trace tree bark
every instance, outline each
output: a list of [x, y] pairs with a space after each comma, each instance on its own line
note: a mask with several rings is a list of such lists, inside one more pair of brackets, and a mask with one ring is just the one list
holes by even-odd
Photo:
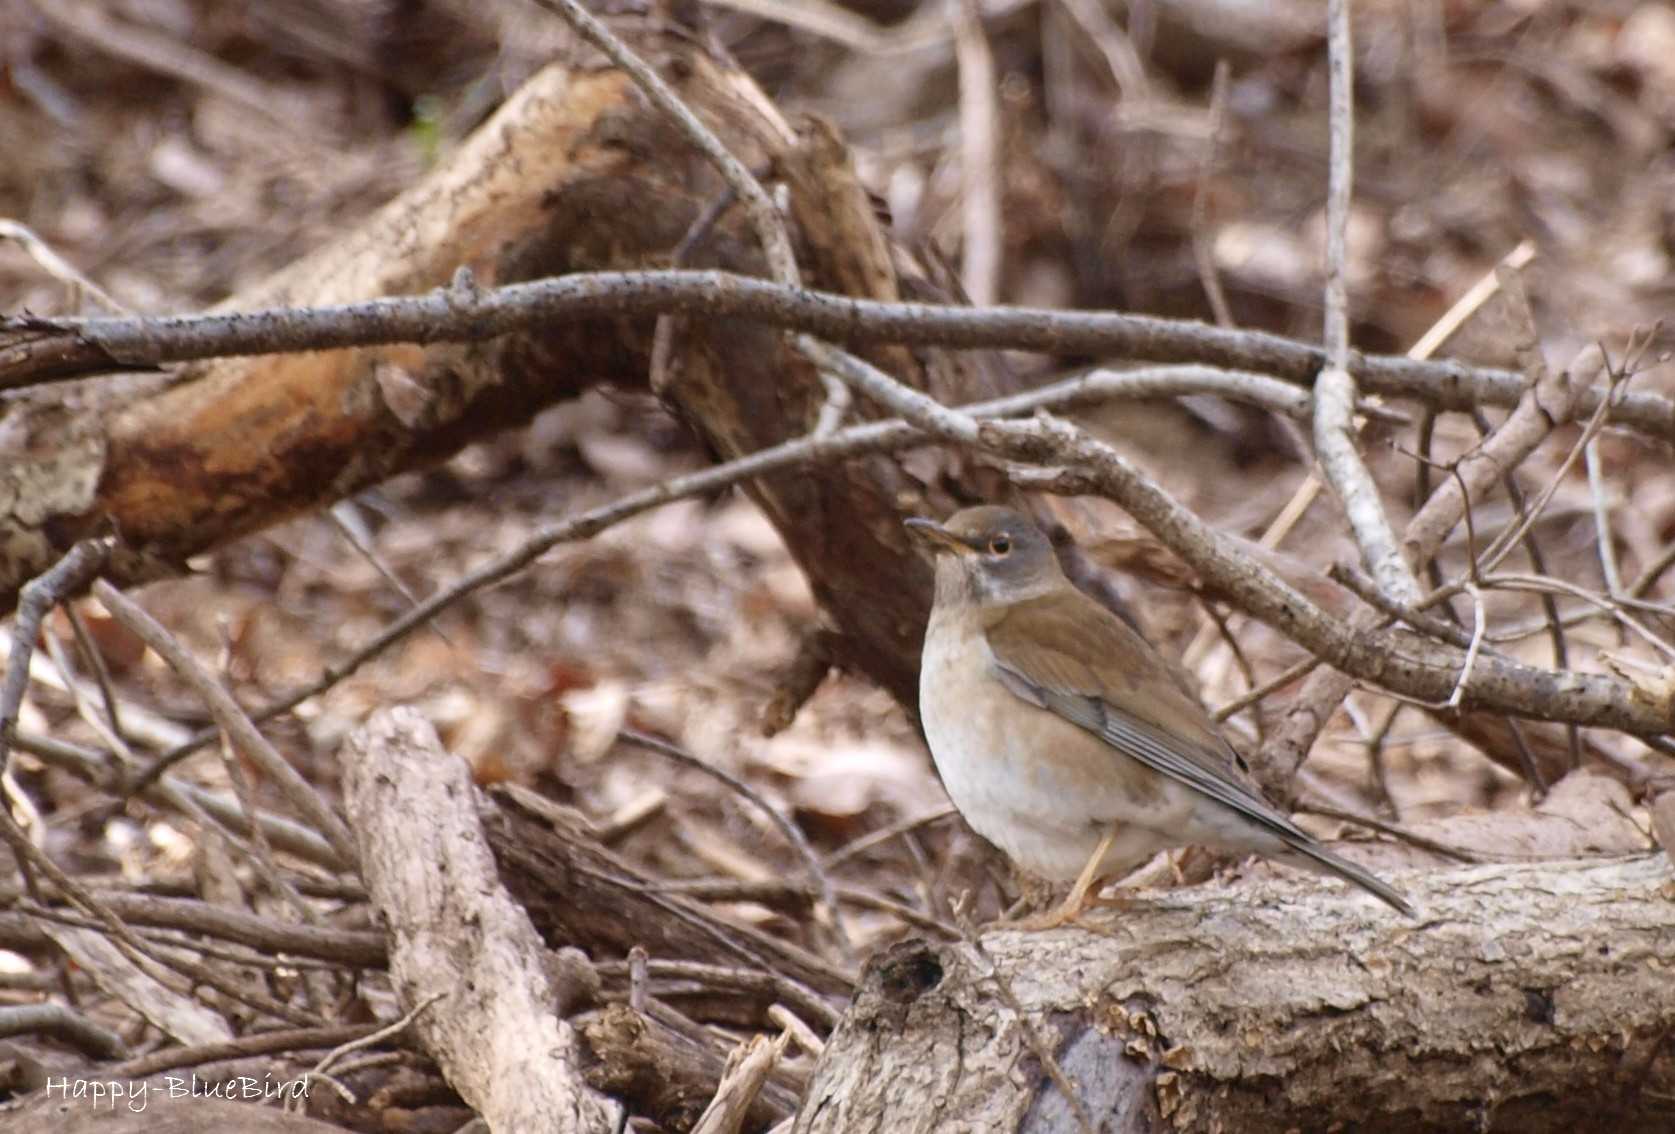
[[465, 762], [444, 752], [429, 724], [408, 709], [376, 713], [345, 745], [345, 793], [369, 897], [389, 936], [390, 976], [405, 1009], [416, 1013], [413, 1028], [452, 1085], [494, 1133], [552, 1129], [592, 1134], [614, 1129], [615, 1110], [584, 1083], [575, 1031], [558, 1015], [561, 990], [554, 988], [542, 943], [526, 912], [503, 888], [477, 816], [476, 797]]
[[[1387, 1131], [1650, 1132], [1675, 1129], [1675, 997], [1668, 992], [1675, 949], [1675, 878], [1665, 857], [1481, 867], [1447, 873], [1411, 890], [1424, 920], [1409, 923], [1346, 891], [1327, 891], [1312, 878], [1241, 889], [1197, 888], [1145, 899], [1101, 931], [988, 932], [981, 945], [1072, 1082], [1096, 1129], [1112, 1134], [1201, 1131]], [[1080, 1129], [1064, 1098], [1040, 1066], [971, 946], [909, 941], [872, 960], [848, 1015], [830, 1039], [803, 1103], [795, 1134], [868, 1131], [1074, 1132]]]

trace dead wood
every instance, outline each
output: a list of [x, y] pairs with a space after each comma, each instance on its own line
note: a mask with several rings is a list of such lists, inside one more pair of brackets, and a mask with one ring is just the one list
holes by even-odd
[[[690, 1129], [714, 1097], [725, 1067], [725, 1059], [709, 1045], [700, 1042], [627, 1005], [615, 1003], [577, 1022], [589, 1056], [583, 1072], [591, 1086], [633, 1103], [634, 1112], [673, 1129]], [[782, 1082], [768, 1082], [754, 1100], [746, 1118], [750, 1129], [764, 1129], [794, 1113], [799, 1093]]]
[[414, 1030], [462, 1098], [496, 1131], [547, 1129], [602, 1132], [612, 1127], [612, 1108], [581, 1081], [575, 1032], [559, 1016], [541, 944], [526, 914], [501, 887], [478, 821], [474, 794], [464, 762], [445, 753], [429, 725], [410, 709], [377, 714], [346, 745], [346, 796], [369, 896], [388, 929], [391, 979], [406, 1010], [416, 1014]]
[[484, 827], [506, 883], [552, 946], [582, 945], [600, 955], [623, 955], [638, 944], [657, 960], [685, 960], [751, 968], [797, 982], [814, 993], [838, 1000], [848, 996], [853, 986], [851, 974], [793, 945], [752, 928], [723, 921], [698, 904], [660, 889], [651, 879], [571, 826], [550, 808], [537, 812], [520, 800], [524, 793], [502, 789], [492, 795], [498, 806], [483, 815]]
[[[595, 384], [640, 385], [648, 373], [650, 323], [600, 320], [472, 344], [406, 345], [217, 361], [187, 368], [176, 382], [143, 377], [27, 394], [8, 413], [5, 513], [0, 516], [0, 594], [10, 595], [81, 536], [112, 523], [126, 542], [112, 577], [126, 583], [179, 571], [189, 556], [423, 465]], [[355, 230], [222, 305], [229, 310], [409, 294], [446, 284], [462, 266], [485, 286], [583, 270], [657, 265], [722, 191], [704, 162], [615, 70], [570, 61], [542, 70], [438, 171]], [[929, 579], [900, 536], [898, 517], [925, 489], [891, 457], [852, 461], [823, 477], [784, 474], [758, 482], [754, 493], [784, 534], [824, 604], [848, 620], [835, 660], [868, 673], [910, 704]], [[679, 94], [751, 168], [779, 167], [793, 187], [793, 229], [808, 284], [861, 297], [904, 298], [897, 262], [906, 258], [886, 240], [840, 142], [822, 126], [795, 132], [732, 65], [678, 35], [641, 30], [634, 45], [676, 79]], [[708, 319], [680, 329], [679, 366], [661, 393], [719, 454], [733, 456], [802, 434], [815, 421], [825, 389], [777, 331]], [[1002, 387], [948, 356], [924, 366], [903, 348], [873, 351], [897, 376], [943, 395], [980, 396]], [[759, 270], [755, 239], [733, 210], [693, 242], [690, 266]], [[630, 200], [657, 201], [656, 209], [620, 209]]]
[[[565, 324], [470, 344], [397, 345], [220, 361], [188, 369], [170, 385], [147, 379], [31, 394], [15, 402], [0, 444], [7, 482], [0, 485], [0, 595], [8, 595], [77, 537], [113, 523], [126, 541], [113, 575], [129, 581], [179, 569], [189, 555], [450, 454], [466, 443], [592, 384], [642, 384], [650, 366], [650, 322], [624, 318]], [[575, 56], [541, 71], [442, 167], [357, 229], [227, 303], [228, 309], [406, 294], [454, 282], [462, 303], [478, 285], [664, 263], [675, 246], [688, 266], [760, 273], [757, 236], [724, 201], [718, 180], [687, 140], [615, 70]], [[929, 584], [927, 568], [908, 548], [898, 521], [906, 512], [940, 512], [956, 501], [1007, 495], [1001, 475], [958, 457], [928, 452], [908, 461], [879, 453], [826, 467], [818, 477], [791, 470], [757, 478], [749, 490], [774, 523], [839, 632], [829, 642], [832, 662], [866, 675], [912, 707]], [[771, 170], [790, 187], [788, 218], [806, 283], [847, 296], [893, 301], [949, 292], [885, 233], [839, 139], [818, 120], [792, 127], [731, 62], [670, 28], [637, 26], [631, 45], [676, 80], [676, 93], [747, 167]], [[781, 332], [757, 323], [675, 315], [656, 391], [721, 457], [737, 457], [806, 434], [819, 419], [829, 391]], [[866, 357], [900, 381], [950, 402], [1003, 393], [1015, 384], [992, 356], [874, 345]], [[1668, 715], [1589, 705], [1592, 718], [1650, 731]], [[1493, 744], [1498, 760], [1529, 763], [1521, 745]], [[1435, 697], [1436, 675], [1407, 695]], [[620, 209], [620, 201], [656, 201], [656, 209]], [[1530, 711], [1555, 713], [1551, 696]], [[1286, 605], [1271, 595], [1267, 618]], [[1372, 663], [1349, 666], [1368, 679]]]
[[[1034, 1027], [1046, 1029], [1051, 1048], [1099, 1128], [1109, 1134], [1172, 1131], [1500, 1131], [1666, 1131], [1675, 1120], [1675, 1053], [1666, 1041], [1675, 1026], [1675, 1001], [1666, 994], [1667, 958], [1675, 944], [1675, 882], [1666, 859], [1655, 855], [1629, 860], [1476, 867], [1426, 881], [1402, 879], [1424, 914], [1420, 923], [1392, 917], [1353, 895], [1325, 892], [1312, 880], [1238, 890], [1202, 888], [1150, 897], [1110, 922], [1107, 932], [989, 933], [982, 941]], [[1075, 1122], [966, 944], [901, 944], [870, 962], [852, 1009], [827, 1044], [794, 1129], [800, 1134], [865, 1130], [1076, 1131]]]
[[[113, 524], [126, 543], [111, 576], [126, 583], [180, 571], [188, 556], [346, 496], [408, 468], [422, 467], [593, 384], [643, 385], [648, 369], [650, 322], [599, 320], [472, 344], [409, 345], [218, 361], [188, 368], [174, 381], [145, 376], [25, 394], [9, 406], [0, 537], [0, 594], [11, 595], [81, 536]], [[719, 181], [618, 71], [572, 60], [551, 65], [532, 80], [438, 171], [344, 237], [225, 303], [227, 310], [408, 294], [447, 284], [462, 267], [485, 286], [587, 269], [655, 266], [721, 192]], [[807, 147], [733, 66], [680, 35], [641, 30], [635, 46], [677, 78], [678, 93], [753, 169], [781, 165], [796, 188], [795, 227], [809, 284], [857, 295], [897, 297], [891, 253], [866, 200], [836, 140], [817, 130]], [[838, 660], [874, 674], [908, 697], [926, 594], [922, 569], [908, 554], [895, 525], [900, 491], [917, 491], [892, 459], [853, 463], [836, 477], [785, 476], [761, 484], [759, 494], [834, 609], [875, 588], [882, 569], [904, 577], [852, 632]], [[664, 394], [720, 453], [732, 455], [799, 434], [811, 424], [824, 388], [774, 331], [713, 321], [684, 334], [685, 363]], [[753, 236], [729, 214], [696, 243], [688, 262], [749, 272], [760, 265]], [[924, 380], [904, 350], [880, 350], [908, 380]], [[622, 209], [622, 201], [656, 201], [657, 208]], [[826, 537], [846, 532], [842, 553]]]
[[[426, 464], [596, 384], [644, 384], [649, 366], [649, 321], [598, 320], [471, 344], [406, 345], [224, 360], [187, 367], [176, 382], [143, 377], [27, 394], [9, 409], [0, 525], [0, 595], [11, 595], [81, 536], [113, 524], [125, 542], [111, 577], [126, 583], [179, 571], [189, 556]], [[410, 294], [447, 284], [461, 267], [473, 273], [465, 288], [586, 270], [656, 266], [722, 192], [717, 177], [617, 70], [572, 61], [552, 64], [531, 80], [439, 170], [353, 231], [222, 305], [227, 310]], [[889, 456], [851, 461], [817, 478], [791, 472], [757, 481], [753, 493], [779, 527], [825, 607], [844, 619], [833, 660], [869, 675], [912, 705], [919, 638], [928, 604], [928, 573], [906, 546], [898, 522], [903, 510], [925, 509], [926, 484]], [[793, 188], [791, 224], [806, 283], [859, 298], [914, 298], [936, 289], [901, 281], [910, 259], [887, 239], [837, 137], [818, 123], [794, 131], [733, 65], [682, 36], [640, 29], [633, 45], [674, 78], [680, 96], [751, 169], [777, 167]], [[807, 432], [826, 395], [810, 366], [773, 328], [714, 319], [677, 326], [677, 365], [659, 392], [721, 456], [736, 456]], [[981, 397], [1009, 388], [992, 366], [949, 354], [880, 346], [869, 355], [900, 378], [940, 396]], [[691, 241], [688, 266], [760, 271], [756, 240], [734, 209]], [[920, 472], [954, 473], [956, 463], [931, 458]], [[657, 208], [622, 209], [621, 201], [656, 201]]]

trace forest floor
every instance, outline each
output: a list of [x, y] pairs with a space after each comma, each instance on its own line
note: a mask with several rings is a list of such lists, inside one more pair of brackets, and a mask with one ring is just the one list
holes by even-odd
[[[332, 792], [337, 746], [376, 706], [415, 704], [484, 784], [514, 780], [579, 810], [650, 875], [671, 879], [781, 880], [796, 861], [774, 824], [717, 780], [616, 740], [625, 724], [666, 737], [743, 780], [792, 817], [823, 856], [917, 816], [927, 823], [834, 866], [834, 879], [945, 920], [948, 898], [971, 886], [992, 911], [1013, 884], [982, 844], [945, 814], [946, 801], [912, 718], [886, 694], [856, 676], [832, 675], [784, 733], [762, 736], [760, 714], [819, 611], [776, 531], [744, 494], [663, 507], [549, 554], [511, 581], [456, 606], [377, 661], [267, 729], [284, 754]], [[42, 5], [0, 0], [0, 216], [23, 223], [124, 308], [148, 313], [200, 311], [327, 240], [422, 175], [539, 62], [540, 36], [503, 37], [494, 4], [324, 5], [303, 0], [140, 0]], [[1675, 282], [1675, 16], [1665, 4], [1388, 3], [1357, 4], [1359, 119], [1349, 284], [1356, 345], [1371, 351], [1405, 351], [1524, 239], [1537, 250], [1525, 277], [1544, 356], [1555, 367], [1595, 340], [1620, 360], [1632, 333], [1652, 343], [1632, 389], [1675, 394], [1665, 316]], [[1327, 141], [1320, 4], [1241, 5], [1205, 25], [1078, 23], [1094, 3], [996, 3], [986, 24], [1000, 77], [1004, 209], [1002, 301], [1214, 318], [1205, 281], [1215, 278], [1237, 325], [1318, 337]], [[138, 598], [252, 706], [311, 678], [421, 596], [518, 543], [540, 524], [706, 463], [708, 457], [648, 393], [598, 390], [496, 440], [193, 561], [190, 576], [146, 586]], [[871, 52], [716, 6], [710, 28], [782, 107], [835, 119], [901, 234], [959, 259], [961, 192], [957, 70], [946, 34], [913, 51]], [[1324, 733], [1305, 770], [1303, 798], [1459, 837], [1484, 815], [1523, 815], [1534, 803], [1527, 787], [1416, 710], [1358, 690]], [[1087, 421], [1221, 529], [1258, 539], [1310, 473], [1293, 435], [1263, 416], [1206, 400], [1105, 410]], [[1557, 484], [1536, 532], [1550, 573], [1591, 589], [1604, 585], [1597, 517], [1608, 513], [1614, 569], [1631, 580], [1675, 540], [1675, 466], [1664, 446], [1607, 429], [1597, 448], [1598, 492], [1583, 461], [1560, 473], [1575, 428], [1519, 474], [1531, 495]], [[197, 845], [184, 821], [100, 794], [20, 753], [13, 774], [44, 816], [45, 848], [87, 882], [189, 888]], [[111, 666], [136, 749], [163, 750], [209, 719], [165, 665], [89, 602], [82, 606]], [[1152, 640], [1187, 663], [1209, 705], [1234, 700], [1250, 681], [1191, 592], [1152, 581], [1127, 584]], [[0, 241], [0, 311], [97, 311], [97, 300], [52, 278], [17, 242]], [[1518, 314], [1498, 296], [1449, 344], [1449, 354], [1509, 365]], [[1332, 502], [1323, 496], [1280, 546], [1321, 566], [1351, 553]], [[25, 704], [23, 728], [97, 745], [65, 690], [38, 681]], [[858, 957], [922, 929], [883, 908], [842, 910]], [[1416, 475], [1409, 431], [1388, 430], [1370, 448], [1380, 483], [1405, 500]], [[1570, 630], [1581, 664], [1602, 668], [1615, 650], [1667, 664], [1605, 620]], [[1230, 623], [1258, 680], [1300, 656], [1273, 633], [1235, 616]], [[830, 941], [786, 911], [735, 901], [725, 913], [822, 950]], [[1115, 507], [1081, 503], [1074, 525], [1098, 547], [1138, 534]], [[1439, 461], [1476, 440], [1473, 421], [1453, 414], [1436, 427]], [[182, 765], [182, 775], [220, 788], [227, 773], [212, 751]], [[1506, 829], [1475, 844], [1488, 853], [1542, 854]], [[1015, 356], [1019, 370], [1044, 373], [1095, 360]], [[1505, 647], [1548, 665], [1551, 644], [1539, 633]], [[1536, 609], [1528, 598], [1494, 599], [1491, 614], [1510, 622]], [[1627, 759], [1647, 756], [1630, 738], [1604, 734], [1596, 742]], [[880, 20], [908, 15], [909, 0], [855, 5]], [[1475, 516], [1483, 531], [1507, 520], [1502, 498]], [[1241, 713], [1229, 727], [1251, 739], [1264, 722]], [[67, 619], [48, 627], [74, 653]], [[1323, 836], [1352, 829], [1310, 817]], [[1443, 560], [1464, 562], [1463, 534]], [[1647, 611], [1654, 633], [1675, 621]]]

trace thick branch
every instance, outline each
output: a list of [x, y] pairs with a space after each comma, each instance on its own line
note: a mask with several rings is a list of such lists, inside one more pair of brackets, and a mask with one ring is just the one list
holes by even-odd
[[[1392, 919], [1360, 898], [1303, 879], [1254, 888], [1172, 891], [1129, 908], [1106, 932], [990, 933], [983, 942], [1033, 1025], [1047, 1028], [1055, 1054], [1100, 1128], [1113, 1134], [1237, 1130], [1245, 1134], [1351, 1126], [1362, 1132], [1479, 1129], [1537, 1134], [1596, 1129], [1651, 1133], [1675, 1123], [1675, 1053], [1664, 1039], [1675, 1027], [1665, 960], [1675, 946], [1674, 881], [1666, 858], [1480, 867], [1400, 880], [1427, 915], [1422, 927]], [[794, 1129], [800, 1134], [858, 1130], [1074, 1130], [1065, 1101], [1032, 1061], [1018, 1028], [965, 946], [913, 941], [874, 959], [848, 1016], [828, 1042]]]
[[610, 1108], [581, 1080], [577, 1040], [570, 1026], [556, 1015], [556, 996], [547, 977], [542, 944], [524, 910], [503, 889], [477, 817], [474, 791], [466, 764], [443, 751], [428, 723], [409, 710], [382, 712], [353, 735], [345, 751], [345, 793], [369, 895], [389, 930], [391, 979], [407, 1009], [428, 1005], [414, 1026], [452, 1084], [495, 1132], [552, 1129], [600, 1132], [611, 1129]]

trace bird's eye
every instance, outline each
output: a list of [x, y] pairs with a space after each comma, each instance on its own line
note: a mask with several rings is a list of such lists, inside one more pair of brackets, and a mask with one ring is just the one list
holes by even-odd
[[1005, 556], [1010, 552], [1012, 545], [1010, 537], [1003, 533], [990, 538], [988, 549], [991, 554], [998, 556]]

